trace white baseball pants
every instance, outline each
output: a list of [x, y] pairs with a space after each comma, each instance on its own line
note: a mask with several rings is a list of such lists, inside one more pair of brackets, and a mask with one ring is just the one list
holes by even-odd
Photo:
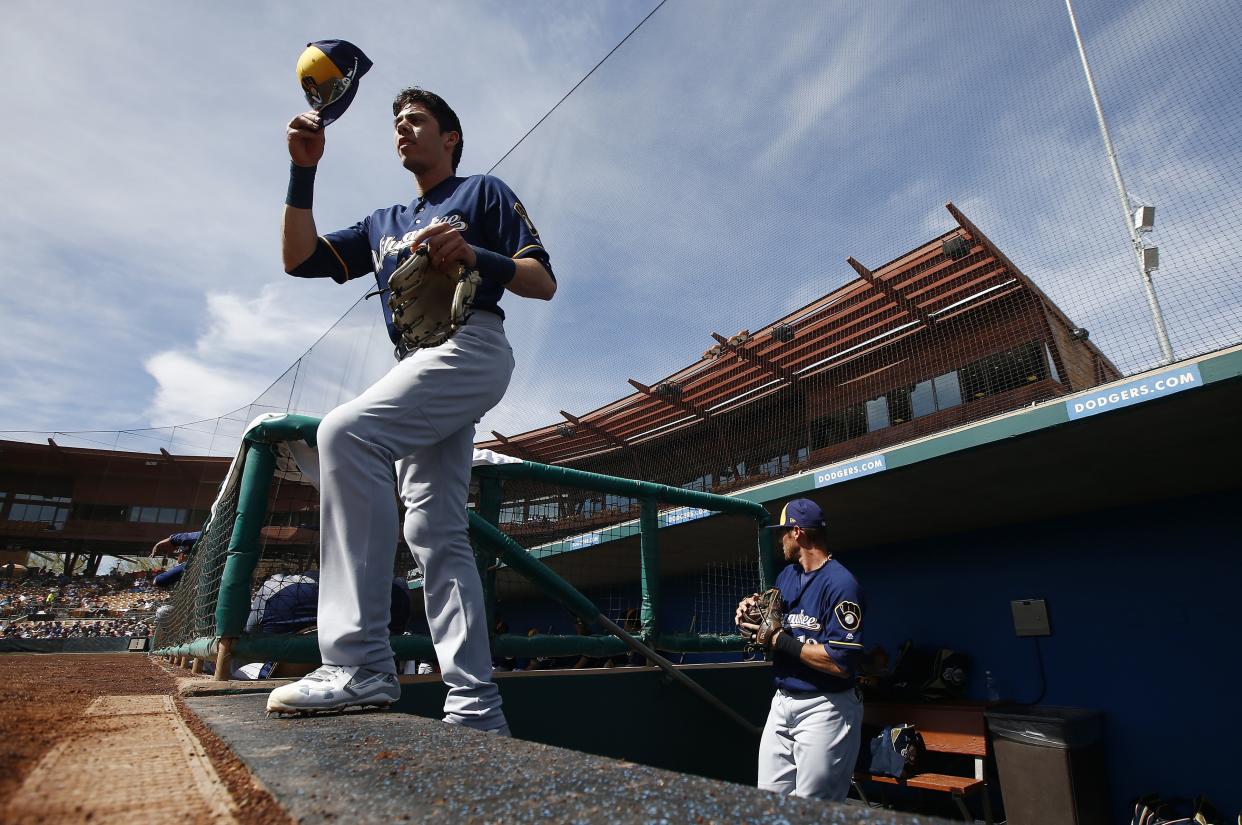
[[321, 570], [318, 612], [318, 638], [323, 663], [395, 673], [395, 664], [388, 636], [390, 592], [398, 533], [397, 488], [406, 508], [404, 536], [423, 575], [423, 589], [429, 628], [448, 692], [444, 720], [488, 731], [506, 726], [499, 694], [493, 680], [482, 587], [469, 541], [466, 503], [469, 491], [475, 423], [504, 396], [515, 363], [499, 315], [475, 312], [465, 327], [439, 347], [414, 351], [358, 397], [329, 412], [318, 428], [321, 494]]
[[777, 689], [760, 742], [758, 765], [758, 788], [788, 796], [843, 801], [847, 796], [860, 745], [863, 707], [856, 691], [851, 689], [837, 693], [797, 694]]

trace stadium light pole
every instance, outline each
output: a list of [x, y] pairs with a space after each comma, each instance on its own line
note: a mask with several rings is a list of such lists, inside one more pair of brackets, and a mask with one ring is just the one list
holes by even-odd
[[1144, 248], [1134, 221], [1130, 200], [1125, 187], [1113, 144], [1110, 136], [1102, 107], [1076, 20], [1071, 0], [1066, 0], [1066, 5], [1081, 61], [1092, 98], [1100, 131], [1103, 139], [1122, 206], [1124, 219], [1136, 257], [1140, 276], [1155, 326], [1156, 335], [1162, 354], [1162, 364], [1169, 364], [1175, 359], [1152, 279], [1150, 269], [1145, 259]]

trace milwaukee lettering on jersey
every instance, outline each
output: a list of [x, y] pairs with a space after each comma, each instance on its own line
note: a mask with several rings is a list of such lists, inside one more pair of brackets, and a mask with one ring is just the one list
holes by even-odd
[[818, 619], [814, 616], [799, 612], [787, 614], [784, 618], [784, 623], [787, 628], [794, 629], [807, 630], [818, 633], [821, 629], [821, 625]]
[[[388, 280], [402, 255], [420, 231], [435, 224], [447, 223], [459, 232], [466, 243], [511, 258], [534, 257], [555, 277], [545, 250], [529, 224], [515, 208], [516, 196], [501, 180], [486, 175], [465, 178], [451, 177], [437, 184], [414, 201], [378, 210], [351, 227], [324, 235], [323, 239], [342, 264], [344, 274], [336, 279], [343, 281], [373, 273], [380, 295], [387, 290]], [[473, 302], [474, 311], [488, 311], [504, 317], [499, 305], [506, 288], [501, 282], [485, 280], [480, 286]], [[401, 339], [387, 302], [381, 302], [390, 337], [395, 343]]]
[[[383, 258], [393, 255], [405, 248], [411, 246], [419, 230], [412, 230], [399, 237], [385, 235], [381, 237], [378, 243], [378, 252], [375, 259], [377, 269], [381, 264]], [[467, 231], [468, 225], [459, 214], [452, 214], [447, 216], [433, 218], [427, 225], [431, 226], [443, 223], [448, 223], [459, 232]]]

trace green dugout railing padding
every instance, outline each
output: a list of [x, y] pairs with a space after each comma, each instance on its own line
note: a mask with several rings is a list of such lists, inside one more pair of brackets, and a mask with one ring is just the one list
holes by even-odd
[[[632, 636], [657, 649], [676, 653], [738, 651], [744, 646], [740, 635], [663, 634], [658, 626], [659, 590], [658, 504], [676, 505], [753, 518], [760, 529], [772, 521], [765, 507], [750, 501], [648, 482], [529, 462], [477, 466], [474, 472], [480, 483], [479, 512], [470, 512], [470, 530], [483, 577], [490, 627], [495, 575], [494, 558], [516, 571], [586, 622], [608, 624], [595, 604], [497, 527], [504, 480], [526, 479], [639, 500], [641, 629]], [[259, 422], [244, 435], [245, 450], [236, 511], [216, 598], [214, 635], [158, 649], [157, 654], [219, 659], [218, 671], [231, 661], [284, 661], [310, 663], [320, 661], [315, 635], [242, 634], [250, 610], [251, 584], [261, 554], [260, 532], [277, 463], [272, 443], [301, 440], [314, 447], [319, 418], [286, 414]], [[607, 657], [625, 653], [633, 648], [615, 635], [506, 637], [492, 639], [493, 653], [505, 656], [571, 656]], [[400, 659], [430, 659], [434, 653], [429, 637], [408, 635], [391, 637], [394, 652]], [[769, 587], [774, 578], [770, 530], [757, 529], [757, 551], [761, 586]], [[214, 583], [203, 580], [194, 598], [199, 601], [211, 598]]]
[[[248, 443], [238, 499], [236, 516], [221, 577], [215, 614], [217, 636], [238, 636], [243, 630], [249, 613], [251, 600], [251, 582], [260, 554], [260, 530], [266, 517], [269, 490], [275, 467], [275, 457], [269, 445]], [[205, 588], [211, 583], [204, 577], [199, 586]]]

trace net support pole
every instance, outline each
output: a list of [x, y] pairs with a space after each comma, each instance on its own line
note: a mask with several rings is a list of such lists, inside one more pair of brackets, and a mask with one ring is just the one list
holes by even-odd
[[1065, 0], [1078, 51], [1093, 103], [1099, 128], [1106, 150], [1114, 180], [1123, 210], [1123, 217], [1135, 252], [1141, 281], [1153, 320], [1156, 335], [1162, 358], [1161, 364], [1171, 364], [1175, 358], [1154, 286], [1150, 271], [1145, 264], [1143, 245], [1133, 221], [1131, 205], [1108, 128], [1100, 99], [1079, 30], [1071, 0]]
[[658, 617], [660, 603], [658, 533], [659, 527], [657, 501], [652, 498], [643, 498], [640, 507], [641, 600], [641, 625], [645, 638], [652, 638], [659, 632]]

